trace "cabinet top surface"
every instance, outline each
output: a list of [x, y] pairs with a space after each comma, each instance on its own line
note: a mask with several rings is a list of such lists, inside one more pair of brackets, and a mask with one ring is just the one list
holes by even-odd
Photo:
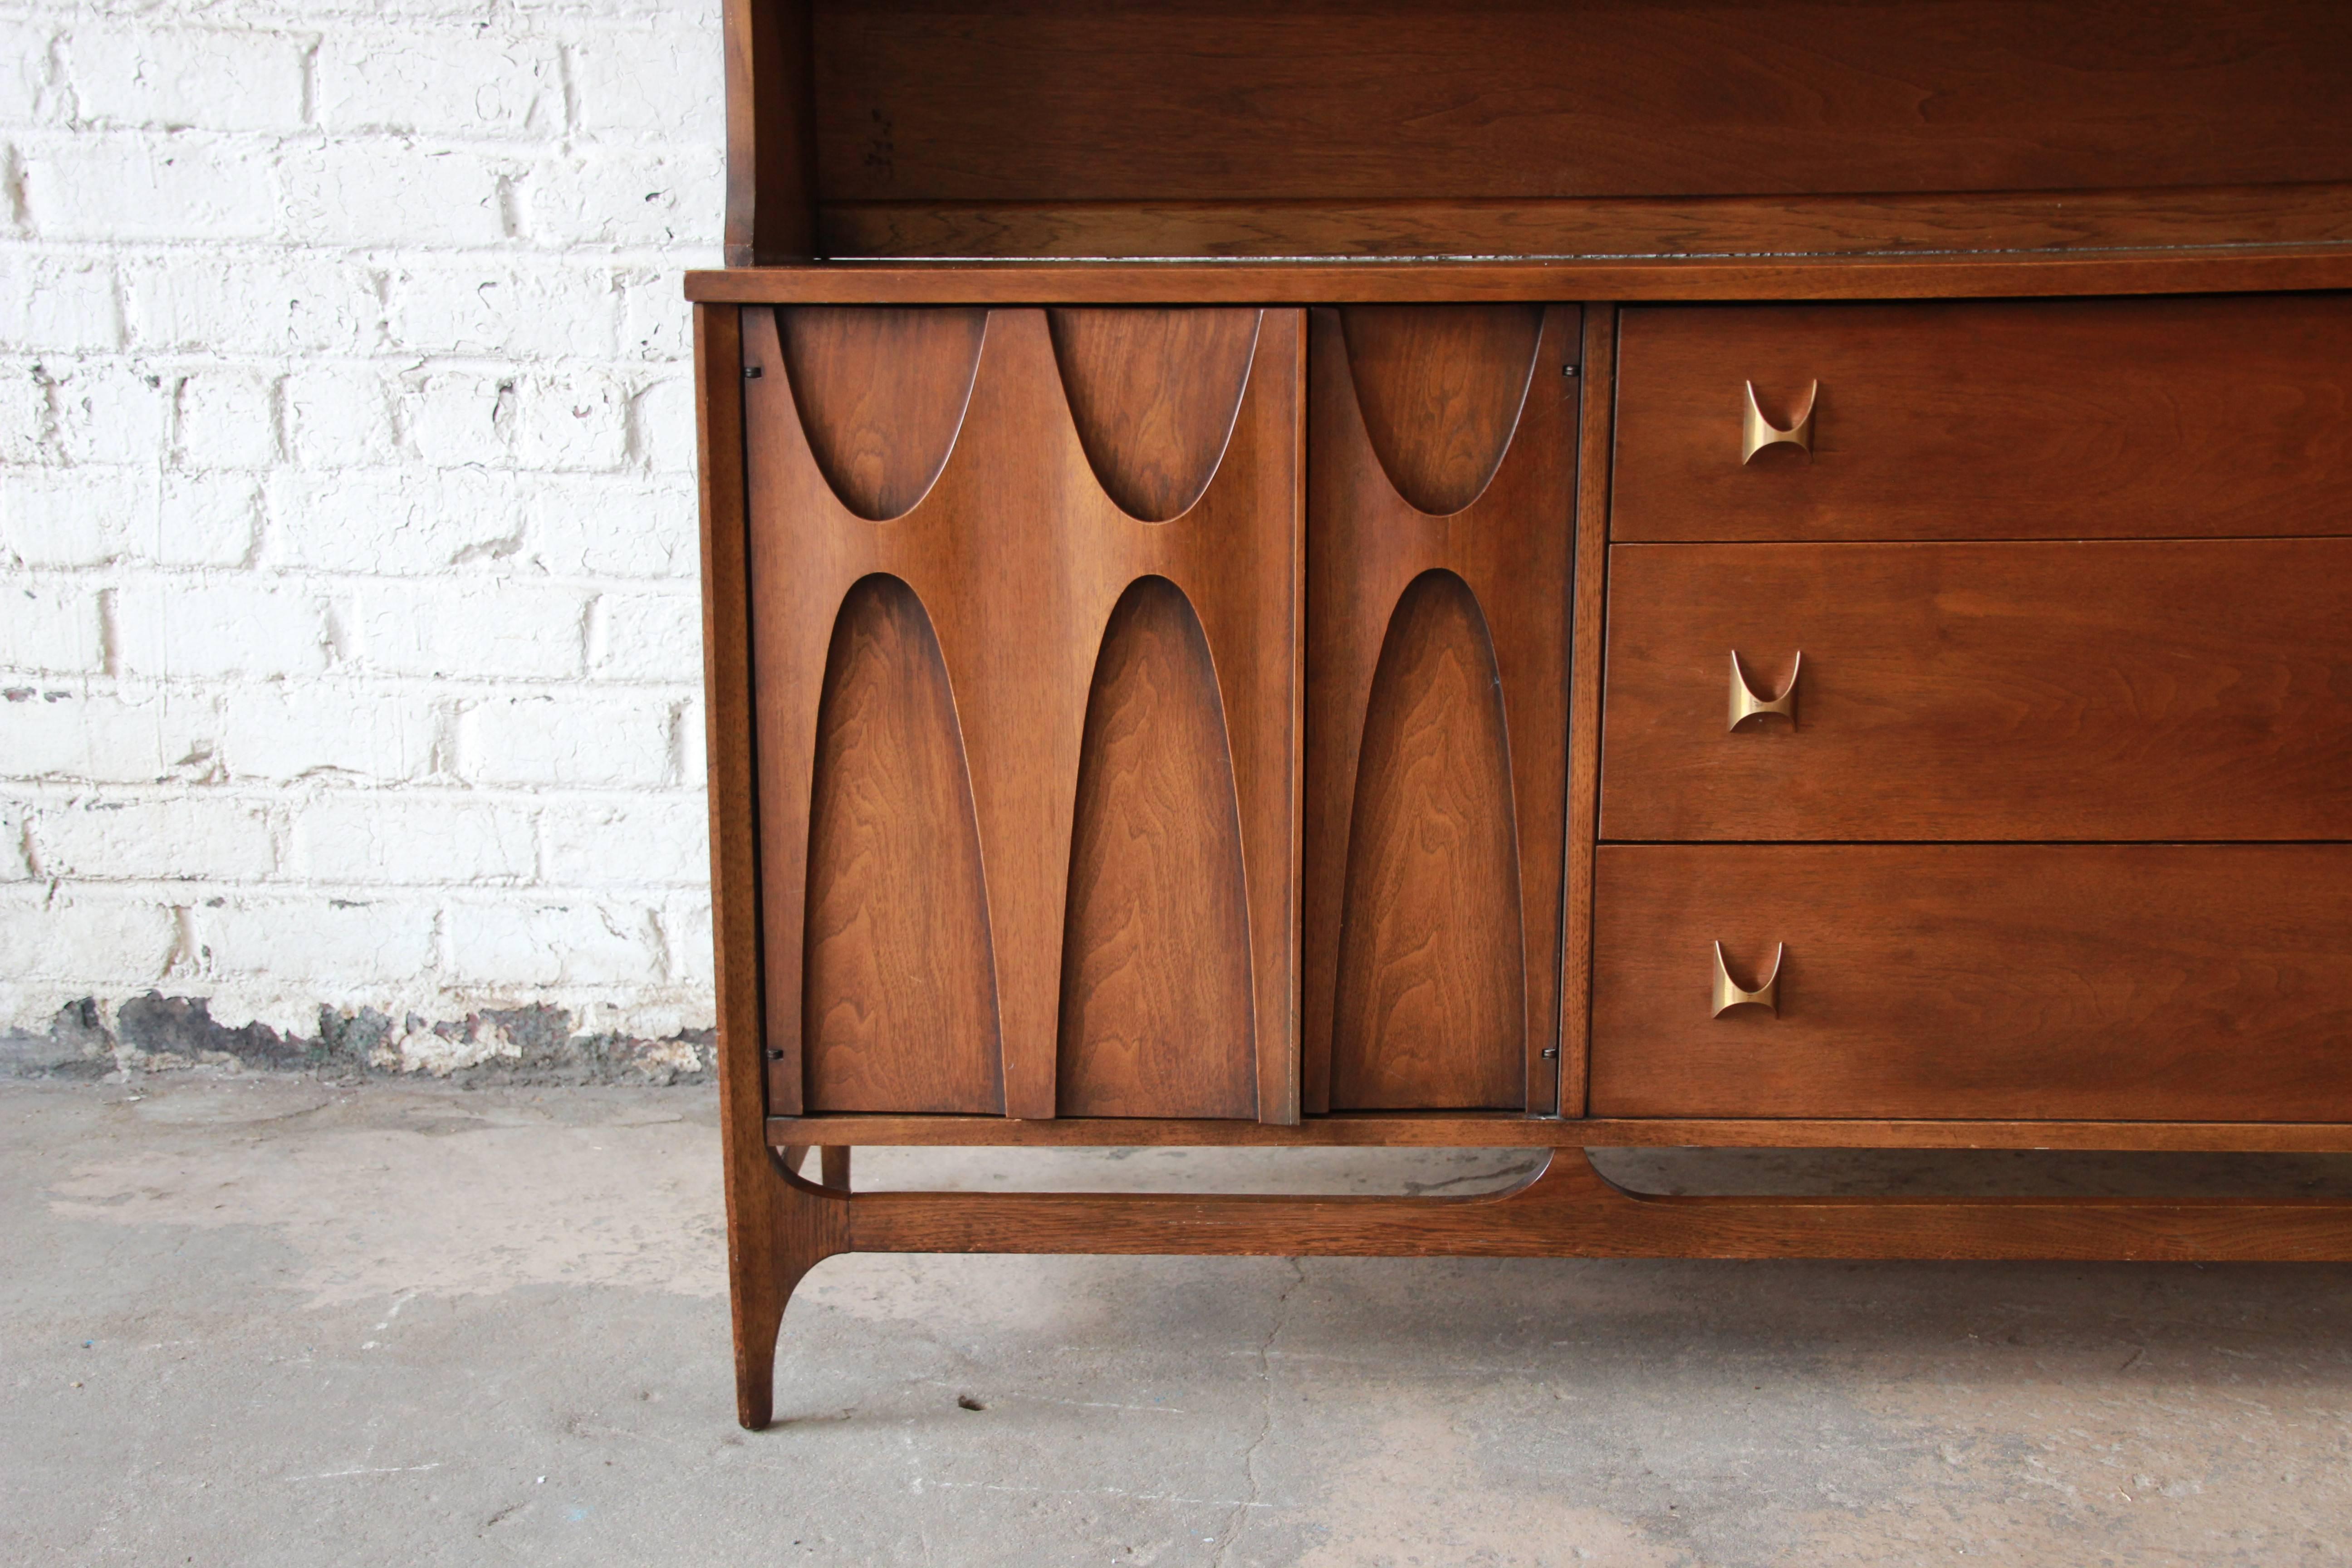
[[749, 304], [1106, 304], [1182, 301], [1281, 304], [1463, 300], [1665, 300], [1979, 298], [2299, 290], [2352, 288], [2352, 240], [2282, 246], [2249, 245], [2078, 252], [1979, 252], [1869, 257], [1580, 258], [1509, 259], [836, 262], [689, 271], [685, 293], [698, 302]]

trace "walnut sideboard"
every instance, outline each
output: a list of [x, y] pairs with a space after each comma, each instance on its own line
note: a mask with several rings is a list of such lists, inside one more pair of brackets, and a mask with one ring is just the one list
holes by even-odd
[[[877, 6], [729, 0], [729, 267], [688, 277], [696, 309], [722, 1099], [740, 1419], [766, 1424], [783, 1303], [807, 1268], [841, 1250], [2218, 1259], [2352, 1258], [2352, 1205], [2326, 1200], [1660, 1198], [1612, 1185], [1581, 1151], [1627, 1145], [2352, 1151], [2352, 11], [2326, 3], [1759, 3], [1105, 8], [1067, 3]], [[1517, 1190], [1478, 1198], [858, 1193], [849, 1150], [903, 1143], [1533, 1146], [1551, 1157]]]

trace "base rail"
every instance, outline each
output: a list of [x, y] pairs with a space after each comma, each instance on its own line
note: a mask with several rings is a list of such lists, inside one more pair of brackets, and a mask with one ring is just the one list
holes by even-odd
[[1580, 1148], [1557, 1149], [1520, 1184], [1501, 1193], [1467, 1196], [850, 1192], [847, 1149], [824, 1148], [820, 1184], [797, 1173], [798, 1145], [772, 1163], [771, 1225], [733, 1237], [739, 1415], [745, 1427], [763, 1428], [772, 1417], [774, 1357], [785, 1304], [801, 1278], [823, 1258], [845, 1252], [1372, 1257], [1812, 1258], [2308, 1262], [2352, 1260], [2352, 1198], [1689, 1196], [1635, 1194], [1607, 1179]]

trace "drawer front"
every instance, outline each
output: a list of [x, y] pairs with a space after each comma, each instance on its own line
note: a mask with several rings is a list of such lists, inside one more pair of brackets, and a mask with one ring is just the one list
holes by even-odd
[[[2352, 846], [1604, 847], [1597, 862], [1591, 1107], [1594, 1115], [2173, 1120], [2340, 1121], [2352, 1111]], [[1748, 1003], [1713, 1017], [1716, 942], [1734, 984], [1759, 988], [1780, 943], [1776, 1013]]]
[[[1623, 541], [1853, 540], [2308, 535], [2352, 532], [2352, 296], [2305, 295], [2085, 301], [1629, 309], [1623, 315], [1612, 538]], [[1776, 428], [1793, 426], [1808, 389], [1817, 384], [1808, 451], [1790, 444], [1765, 447], [1743, 463], [1747, 384], [1753, 383], [1759, 415]]]
[[[1601, 837], [1621, 840], [2352, 839], [2352, 540], [2273, 540], [1987, 544], [1617, 546], [1611, 552]], [[1762, 700], [1780, 696], [1795, 668], [1794, 718], [1763, 714], [1730, 727], [1737, 652], [1748, 687]]]

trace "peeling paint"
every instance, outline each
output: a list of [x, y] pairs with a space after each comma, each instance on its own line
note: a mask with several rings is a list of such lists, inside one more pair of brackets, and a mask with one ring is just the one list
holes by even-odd
[[46, 1031], [0, 1030], [0, 1077], [85, 1079], [200, 1069], [307, 1073], [338, 1081], [423, 1076], [467, 1087], [484, 1085], [694, 1084], [710, 1081], [716, 1031], [687, 1028], [659, 1038], [591, 1027], [568, 1009], [543, 1005], [473, 1011], [457, 1018], [432, 1020], [412, 1012], [398, 1019], [372, 1008], [318, 1007], [316, 1032], [308, 1036], [256, 1021], [232, 1027], [214, 1018], [208, 999], [150, 992], [110, 1005], [88, 996], [61, 1006]]

